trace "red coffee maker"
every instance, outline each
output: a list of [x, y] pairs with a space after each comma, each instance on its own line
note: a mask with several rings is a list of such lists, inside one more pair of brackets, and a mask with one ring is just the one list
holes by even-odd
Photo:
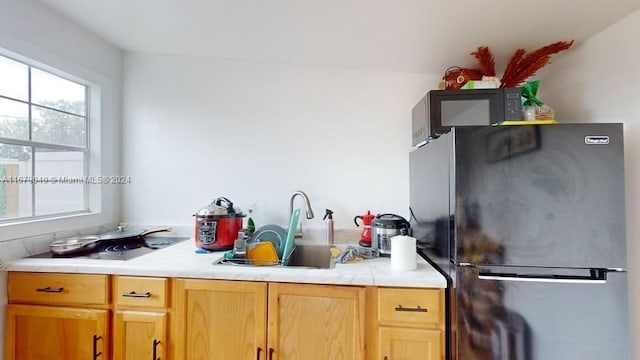
[[361, 238], [358, 245], [365, 247], [371, 247], [372, 236], [371, 231], [371, 223], [376, 216], [369, 211], [368, 210], [366, 214], [360, 215], [354, 217], [354, 221], [355, 225], [359, 227], [358, 219], [362, 220], [363, 228], [361, 232]]

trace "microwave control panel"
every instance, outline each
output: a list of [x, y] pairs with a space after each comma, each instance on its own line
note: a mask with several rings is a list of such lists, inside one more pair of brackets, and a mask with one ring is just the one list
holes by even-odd
[[520, 88], [504, 88], [504, 108], [505, 120], [523, 120], [522, 108], [521, 93]]

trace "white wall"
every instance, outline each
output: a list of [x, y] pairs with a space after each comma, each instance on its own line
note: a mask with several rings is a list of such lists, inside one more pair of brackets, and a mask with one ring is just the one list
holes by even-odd
[[[625, 156], [628, 257], [630, 300], [631, 339], [640, 339], [640, 310], [636, 304], [640, 304], [640, 245], [637, 240], [640, 236], [640, 190], [637, 185], [640, 181], [640, 104], [640, 70], [637, 66], [640, 55], [640, 12], [636, 12], [577, 47], [572, 51], [553, 60], [553, 64], [547, 67], [541, 81], [541, 98], [556, 110], [556, 118], [561, 122], [623, 122], [625, 131]], [[632, 359], [640, 359], [640, 344], [636, 341], [632, 341]]]
[[[104, 151], [92, 152], [90, 156], [94, 159], [99, 159], [100, 167], [93, 175], [117, 175], [120, 171], [120, 149], [122, 82], [122, 52], [112, 45], [72, 23], [35, 0], [0, 0], [0, 46], [11, 54], [35, 61], [41, 66], [54, 68], [67, 74], [90, 82], [101, 96], [101, 102], [90, 102], [90, 112], [99, 111], [101, 137], [93, 137], [89, 140], [94, 144], [104, 147]], [[97, 201], [100, 205], [101, 213], [94, 216], [86, 216], [71, 218], [61, 221], [45, 221], [33, 224], [5, 226], [1, 225], [0, 241], [40, 234], [77, 227], [86, 227], [113, 221], [119, 219], [119, 208], [120, 188], [116, 186], [103, 187], [101, 196]]]
[[[101, 114], [101, 138], [90, 139], [103, 146], [108, 145], [108, 151], [95, 152], [92, 156], [100, 156], [101, 169], [96, 169], [97, 174], [109, 175], [118, 174], [120, 165], [119, 139], [121, 118], [121, 102], [122, 52], [118, 49], [65, 19], [34, 0], [0, 0], [0, 48], [50, 66], [69, 74], [89, 81], [99, 87], [102, 98], [102, 102], [93, 108]], [[118, 186], [104, 187], [101, 196], [101, 214], [78, 217], [55, 221], [43, 221], [36, 224], [0, 226], [0, 248], [6, 261], [3, 244], [9, 246], [13, 241], [2, 242], [7, 240], [45, 234], [67, 229], [87, 227], [115, 221], [119, 218], [119, 205], [120, 192]], [[4, 324], [6, 296], [6, 274], [0, 274], [0, 324]], [[4, 348], [4, 326], [0, 326], [0, 349]], [[1, 360], [5, 351], [0, 351]]]
[[[132, 223], [176, 225], [193, 225], [192, 214], [218, 196], [226, 196], [244, 210], [254, 202], [257, 206], [256, 218], [258, 227], [269, 222], [287, 226], [290, 195], [297, 190], [303, 190], [309, 195], [315, 215], [314, 220], [307, 220], [303, 228], [322, 228], [325, 207], [335, 211], [335, 228], [355, 228], [353, 217], [369, 210], [376, 213], [392, 212], [408, 216], [408, 158], [411, 108], [426, 91], [437, 84], [437, 76], [379, 72], [222, 60], [213, 58], [126, 54], [125, 59], [123, 144], [123, 173], [132, 177], [132, 184], [124, 188], [123, 215], [125, 220]], [[301, 200], [295, 199], [295, 207], [303, 207]]]

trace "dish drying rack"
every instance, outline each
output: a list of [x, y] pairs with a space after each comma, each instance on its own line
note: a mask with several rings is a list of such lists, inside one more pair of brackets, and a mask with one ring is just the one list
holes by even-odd
[[223, 256], [215, 261], [214, 260], [214, 264], [225, 264], [239, 266], [250, 266], [254, 267], [267, 266], [286, 266], [288, 259], [284, 259], [276, 261], [255, 259], [241, 258], [234, 258], [228, 259]]

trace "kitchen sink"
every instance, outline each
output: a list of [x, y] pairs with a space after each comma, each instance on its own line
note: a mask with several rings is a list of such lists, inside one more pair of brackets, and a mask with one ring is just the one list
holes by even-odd
[[[288, 263], [285, 267], [292, 268], [307, 268], [330, 269], [335, 267], [335, 257], [331, 254], [331, 245], [312, 245], [307, 244], [303, 245], [296, 245]], [[214, 265], [246, 266], [251, 267], [276, 266], [281, 266], [281, 262], [265, 265], [253, 265], [246, 259], [225, 259], [224, 256], [215, 261]]]

